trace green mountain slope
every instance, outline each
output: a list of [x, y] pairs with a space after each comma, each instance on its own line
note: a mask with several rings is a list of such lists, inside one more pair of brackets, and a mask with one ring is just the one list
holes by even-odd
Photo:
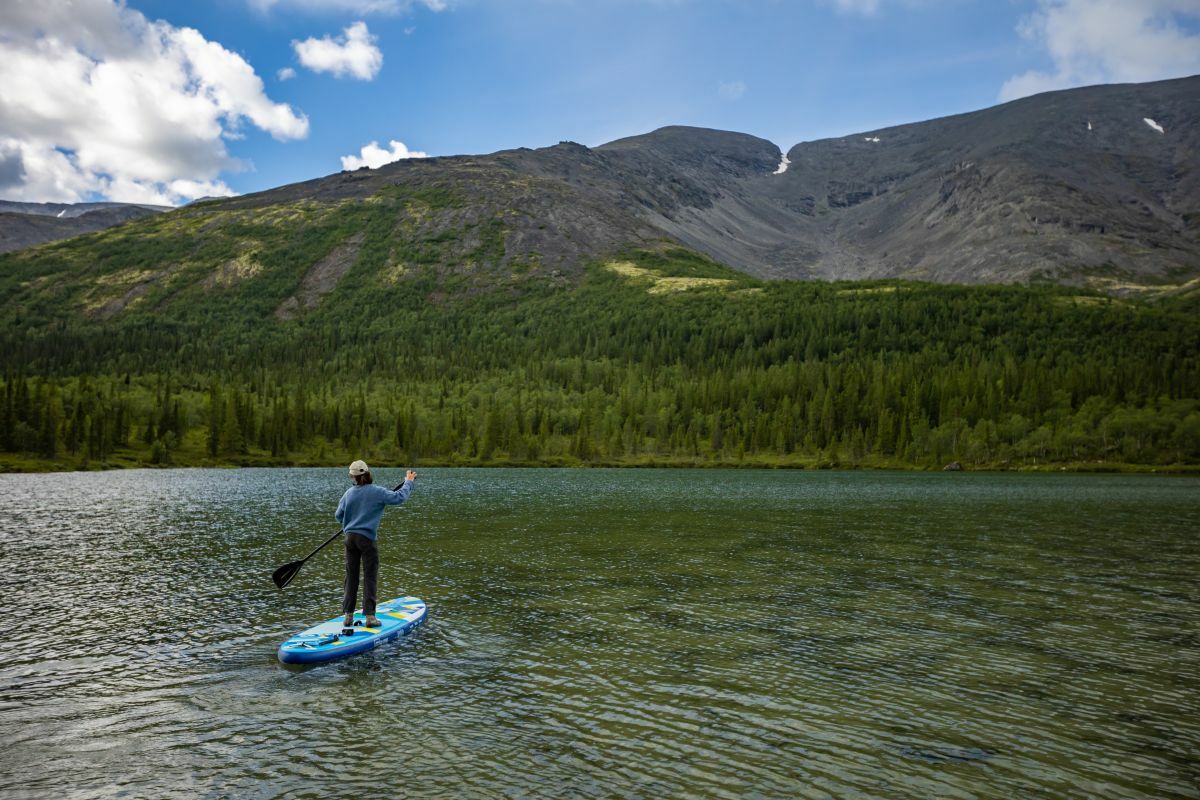
[[[296, 319], [342, 294], [367, 290], [386, 299], [413, 295], [413, 282], [427, 295], [523, 281], [532, 276], [566, 279], [569, 273], [577, 277], [584, 259], [638, 239], [636, 223], [607, 220], [604, 210], [563, 199], [570, 213], [557, 213], [554, 204], [571, 190], [494, 167], [477, 170], [458, 164], [453, 178], [417, 167], [400, 186], [377, 175], [342, 174], [302, 188], [288, 187], [262, 195], [204, 203], [85, 237], [22, 251], [3, 257], [3, 286], [7, 315], [16, 314], [35, 327], [65, 315], [91, 322], [153, 318], [177, 322], [225, 320]], [[555, 220], [555, 237], [535, 235], [545, 223], [519, 225], [515, 220], [546, 219]]]
[[1058, 287], [960, 287], [926, 284], [761, 282], [665, 242], [617, 247], [579, 272], [516, 251], [506, 219], [521, 210], [520, 188], [489, 177], [471, 202], [444, 186], [386, 184], [363, 196], [245, 198], [186, 209], [78, 239], [0, 257], [0, 466], [11, 469], [158, 464], [334, 464], [357, 456], [385, 463], [530, 464], [697, 464], [941, 466], [952, 459], [980, 467], [1186, 465], [1200, 460], [1200, 331], [1193, 294], [1129, 301]]

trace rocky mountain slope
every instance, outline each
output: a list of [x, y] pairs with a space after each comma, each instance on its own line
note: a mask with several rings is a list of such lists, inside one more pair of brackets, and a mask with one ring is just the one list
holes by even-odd
[[55, 203], [30, 203], [0, 200], [0, 252], [15, 250], [46, 242], [64, 239], [99, 230], [170, 209], [170, 207], [107, 202], [67, 204]]
[[[279, 319], [291, 319], [314, 307], [353, 269], [410, 280], [419, 273], [430, 278], [432, 298], [452, 288], [471, 290], [538, 278], [570, 284], [588, 264], [630, 251], [684, 246], [755, 277], [807, 279], [908, 278], [948, 283], [1055, 282], [1097, 285], [1113, 291], [1186, 285], [1200, 276], [1200, 77], [1146, 84], [1102, 86], [1043, 94], [977, 112], [793, 146], [785, 156], [774, 143], [744, 134], [675, 126], [591, 148], [568, 142], [535, 150], [521, 148], [487, 155], [405, 160], [376, 169], [360, 169], [240, 197], [205, 201], [67, 243], [23, 250], [7, 270], [21, 275], [19, 296], [42, 293], [48, 275], [78, 264], [74, 306], [105, 317], [142, 302], [170, 303], [189, 280], [202, 290], [274, 280]], [[80, 225], [99, 214], [141, 214], [144, 208], [92, 210], [75, 219]], [[29, 228], [70, 220], [25, 216]]]
[[[782, 206], [792, 213], [787, 222], [728, 252], [752, 272], [793, 277], [909, 277], [948, 282], [1005, 282], [1047, 278], [1074, 282], [1091, 277], [1147, 282], [1170, 281], [1200, 275], [1200, 77], [1152, 84], [1095, 87], [1044, 94], [974, 113], [796, 146], [789, 151], [787, 172], [743, 184], [718, 211], [736, 216], [744, 208], [756, 210], [755, 221]], [[712, 211], [676, 234], [714, 254], [724, 243], [711, 240]]]
[[842, 279], [893, 277], [968, 283], [1050, 280], [1109, 284], [1176, 282], [1200, 275], [1200, 77], [1146, 84], [1103, 86], [1049, 93], [968, 114], [796, 145], [785, 159], [773, 144], [747, 135], [676, 127], [586, 150], [577, 146], [495, 156], [514, 167], [601, 192], [657, 229], [718, 260], [759, 277]]

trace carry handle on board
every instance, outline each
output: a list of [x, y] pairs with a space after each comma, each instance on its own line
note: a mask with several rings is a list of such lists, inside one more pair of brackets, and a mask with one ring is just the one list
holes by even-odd
[[284, 589], [296, 576], [305, 562], [311, 558], [336, 538], [344, 532], [339, 530], [304, 558], [281, 566], [275, 570], [272, 576], [272, 580], [279, 589]]

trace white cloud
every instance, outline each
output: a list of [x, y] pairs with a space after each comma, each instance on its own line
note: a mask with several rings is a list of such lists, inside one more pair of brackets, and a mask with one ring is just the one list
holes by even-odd
[[268, 12], [277, 7], [296, 8], [311, 12], [349, 12], [359, 15], [376, 13], [393, 14], [400, 10], [401, 3], [396, 0], [249, 0], [251, 6], [263, 12]]
[[415, 158], [426, 158], [428, 153], [409, 150], [405, 144], [396, 140], [389, 141], [390, 149], [386, 150], [381, 148], [375, 140], [362, 147], [359, 156], [350, 155], [341, 157], [341, 161], [343, 170], [354, 170], [365, 166], [373, 169], [389, 163], [404, 159]]
[[444, 11], [450, 4], [445, 0], [248, 0], [251, 6], [262, 12], [268, 12], [277, 7], [290, 7], [314, 13], [333, 12], [345, 12], [357, 15], [380, 14], [397, 14], [409, 12], [419, 5], [435, 12]]
[[4, 175], [17, 176], [0, 190], [7, 199], [75, 202], [93, 194], [122, 201], [179, 203], [197, 196], [233, 193], [218, 177], [221, 171], [240, 167], [225, 149], [224, 138], [236, 138], [245, 120], [281, 140], [306, 137], [309, 120], [288, 105], [271, 101], [265, 94], [262, 81], [245, 59], [189, 28], [176, 28], [163, 21], [149, 21], [140, 13], [110, 0], [43, 0], [6, 6], [0, 21], [0, 154], [5, 155]]
[[723, 82], [719, 83], [717, 90], [720, 97], [727, 100], [735, 100], [739, 99], [745, 94], [747, 87], [745, 83], [740, 81]]
[[265, 13], [276, 7], [300, 8], [299, 10], [315, 13], [332, 12], [344, 12], [358, 14], [394, 14], [407, 13], [417, 6], [423, 6], [432, 11], [445, 11], [450, 5], [449, 0], [250, 0], [250, 5]]
[[286, 67], [277, 71], [277, 77], [279, 81], [286, 81], [295, 78], [297, 74], [294, 68]]
[[371, 80], [378, 74], [383, 62], [382, 52], [375, 45], [376, 38], [369, 31], [365, 22], [358, 21], [345, 28], [342, 36], [336, 39], [326, 36], [320, 39], [312, 38], [302, 41], [293, 41], [292, 45], [301, 64], [315, 72], [328, 72], [337, 77], [349, 75], [361, 80]]
[[999, 92], [1001, 100], [1009, 100], [1045, 91], [1098, 83], [1151, 81], [1200, 73], [1200, 35], [1190, 33], [1179, 24], [1186, 17], [1200, 17], [1200, 2], [1196, 0], [1039, 0], [1038, 10], [1023, 19], [1018, 29], [1022, 37], [1045, 48], [1053, 64], [1052, 71], [1031, 70], [1008, 80]]
[[837, 10], [843, 13], [860, 14], [866, 16], [873, 16], [879, 12], [881, 4], [881, 0], [833, 0], [835, 6]]

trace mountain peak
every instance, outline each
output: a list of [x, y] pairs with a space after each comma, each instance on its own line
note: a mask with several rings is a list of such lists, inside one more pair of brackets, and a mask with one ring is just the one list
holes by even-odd
[[428, 263], [480, 275], [567, 276], [580, 274], [585, 263], [633, 248], [673, 241], [757, 277], [811, 279], [903, 278], [968, 283], [1049, 280], [1107, 286], [1187, 281], [1200, 271], [1200, 76], [1154, 83], [1099, 86], [1046, 93], [974, 112], [794, 145], [784, 171], [779, 146], [748, 134], [675, 124], [591, 148], [568, 141], [537, 149], [521, 148], [483, 155], [417, 159], [336, 175], [171, 212], [177, 214], [319, 215], [342, 203], [385, 203], [401, 211], [396, 218], [361, 217], [390, 227], [385, 235], [400, 253], [416, 242]]
[[745, 164], [753, 173], [769, 165], [772, 171], [780, 161], [781, 151], [774, 143], [749, 134], [689, 126], [666, 126], [645, 134], [627, 137], [604, 144], [595, 149], [602, 153], [627, 153], [633, 151], [644, 151], [676, 161], [691, 162], [706, 158], [723, 158]]

